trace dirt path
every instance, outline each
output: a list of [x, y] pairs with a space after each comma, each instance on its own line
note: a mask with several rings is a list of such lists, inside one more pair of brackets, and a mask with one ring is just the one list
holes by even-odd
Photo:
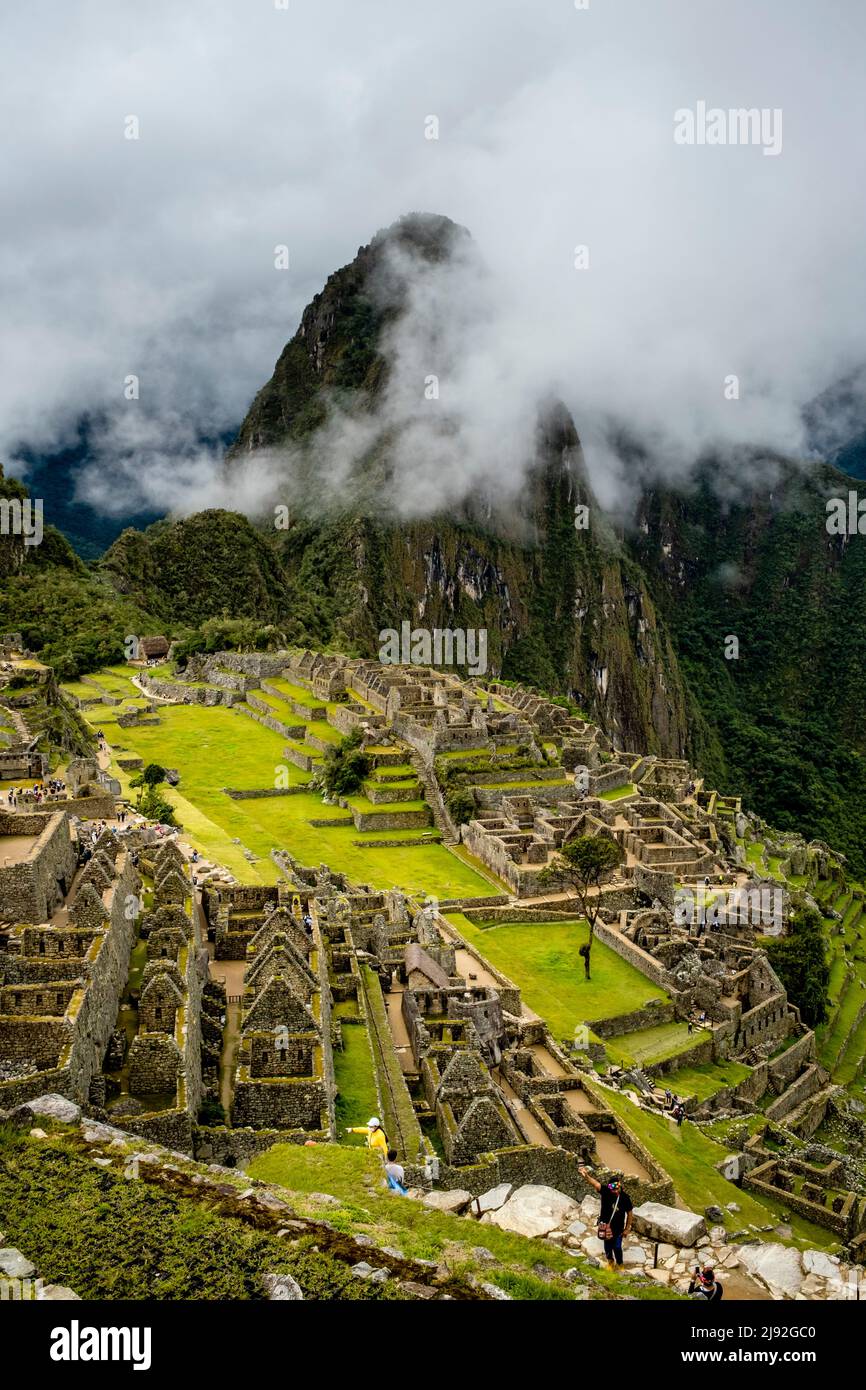
[[551, 1140], [541, 1126], [501, 1074], [497, 1067], [490, 1073], [506, 1101], [506, 1106], [522, 1132], [528, 1143], [550, 1148], [554, 1147]]
[[396, 985], [385, 997], [385, 1001], [394, 1049], [404, 1074], [415, 1075], [417, 1071], [408, 1031], [402, 1011], [402, 997], [404, 990], [403, 985]]
[[226, 1020], [223, 1031], [223, 1039], [219, 1067], [219, 1094], [228, 1124], [230, 1120], [234, 1075], [240, 1043], [240, 1028], [241, 1006], [239, 999], [243, 993], [243, 983], [246, 966], [245, 961], [217, 961], [210, 959], [209, 978], [220, 982], [225, 986], [227, 998], [236, 1002], [228, 1002], [226, 1008]]

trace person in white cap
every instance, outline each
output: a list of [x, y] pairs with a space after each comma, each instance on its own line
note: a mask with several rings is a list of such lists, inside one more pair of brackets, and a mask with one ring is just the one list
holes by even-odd
[[387, 1155], [388, 1142], [379, 1118], [373, 1115], [368, 1121], [366, 1125], [357, 1127], [347, 1127], [346, 1132], [364, 1134], [367, 1140], [367, 1147], [381, 1151], [383, 1158]]

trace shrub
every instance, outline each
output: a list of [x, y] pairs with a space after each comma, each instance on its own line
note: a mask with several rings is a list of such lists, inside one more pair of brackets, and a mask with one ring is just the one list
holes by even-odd
[[446, 803], [450, 816], [457, 826], [465, 824], [476, 815], [476, 805], [474, 795], [467, 789], [459, 787], [448, 792], [446, 798]]
[[359, 730], [353, 730], [338, 746], [326, 754], [323, 768], [317, 782], [330, 798], [350, 795], [359, 790], [371, 769], [370, 757], [360, 750], [361, 735]]

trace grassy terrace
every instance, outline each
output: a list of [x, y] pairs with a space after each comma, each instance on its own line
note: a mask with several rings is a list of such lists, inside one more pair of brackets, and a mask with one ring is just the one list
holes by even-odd
[[677, 1194], [687, 1208], [701, 1212], [709, 1203], [717, 1204], [724, 1210], [729, 1202], [736, 1202], [740, 1209], [736, 1214], [725, 1211], [724, 1223], [729, 1232], [740, 1231], [749, 1226], [763, 1227], [784, 1222], [792, 1228], [792, 1237], [774, 1235], [769, 1238], [800, 1247], [811, 1246], [833, 1250], [838, 1245], [830, 1232], [803, 1219], [771, 1200], [763, 1198], [759, 1200], [747, 1191], [731, 1183], [718, 1172], [715, 1165], [723, 1160], [730, 1151], [729, 1147], [713, 1138], [702, 1128], [687, 1121], [680, 1128], [668, 1118], [638, 1107], [624, 1094], [605, 1088], [604, 1099], [647, 1146], [673, 1179]]
[[[279, 873], [269, 857], [272, 848], [286, 848], [305, 864], [328, 863], [332, 868], [378, 888], [397, 887], [404, 891], [430, 893], [441, 898], [489, 895], [491, 882], [438, 842], [419, 843], [426, 830], [357, 832], [348, 812], [325, 806], [314, 793], [236, 801], [225, 795], [225, 786], [245, 790], [272, 788], [278, 784], [305, 788], [310, 776], [283, 758], [284, 738], [233, 708], [175, 705], [159, 708], [159, 724], [115, 730], [112, 735], [115, 772], [126, 789], [130, 778], [115, 765], [119, 750], [179, 770], [180, 786], [166, 791], [186, 834], [205, 855], [225, 864], [243, 882], [275, 882]], [[357, 809], [382, 817], [387, 811], [425, 810], [423, 800], [376, 806], [361, 796], [352, 799]], [[85, 713], [91, 727], [109, 726], [111, 711], [104, 706]], [[368, 841], [387, 837], [420, 841], [406, 846], [373, 848]], [[314, 827], [310, 821], [342, 816], [346, 824], [336, 827]], [[243, 845], [261, 858], [251, 865], [241, 851]], [[315, 731], [327, 726], [316, 720]], [[125, 676], [129, 692], [136, 690]]]
[[[544, 1245], [543, 1263], [555, 1276], [553, 1283], [544, 1283], [533, 1273], [539, 1259], [539, 1242], [487, 1225], [481, 1226], [460, 1217], [434, 1211], [421, 1203], [389, 1195], [380, 1185], [380, 1161], [363, 1148], [329, 1145], [307, 1149], [292, 1145], [276, 1145], [252, 1161], [249, 1175], [290, 1188], [297, 1211], [307, 1214], [322, 1214], [310, 1194], [325, 1191], [341, 1199], [342, 1207], [326, 1209], [325, 1218], [339, 1230], [371, 1236], [379, 1242], [399, 1248], [412, 1258], [446, 1261], [453, 1270], [495, 1282], [519, 1299], [568, 1299], [556, 1276], [583, 1262], [572, 1253]], [[606, 1269], [589, 1268], [580, 1276], [593, 1284], [593, 1297], [604, 1298], [609, 1292], [639, 1294], [641, 1298], [668, 1299], [676, 1296], [661, 1287], [638, 1286], [625, 1275], [612, 1274]], [[494, 1255], [497, 1264], [481, 1263], [474, 1251], [481, 1244]]]
[[578, 949], [587, 939], [587, 927], [583, 921], [561, 923], [505, 924], [484, 929], [470, 923], [462, 914], [448, 914], [448, 918], [477, 950], [520, 987], [526, 1005], [544, 1019], [556, 1039], [572, 1038], [576, 1025], [638, 1009], [653, 999], [664, 1000], [665, 993], [597, 939], [592, 947], [592, 980], [586, 982]]
[[824, 916], [830, 952], [831, 967], [829, 988], [830, 1011], [826, 1020], [817, 1030], [819, 1059], [830, 1071], [835, 1082], [849, 1088], [853, 1094], [862, 1099], [866, 1096], [866, 962], [866, 934], [862, 885], [852, 882], [841, 891], [836, 887], [820, 885], [817, 894], [825, 913], [831, 908], [842, 915], [841, 920]]
[[280, 694], [288, 701], [294, 701], [312, 710], [321, 710], [325, 708], [325, 704], [319, 700], [309, 691], [288, 681], [281, 677], [266, 677], [267, 684]]
[[633, 1063], [640, 1067], [652, 1065], [670, 1059], [710, 1038], [711, 1034], [705, 1030], [695, 1030], [689, 1034], [687, 1023], [682, 1022], [671, 1022], [620, 1035], [606, 1043], [607, 1050], [612, 1058], [621, 1064]]
[[334, 1050], [335, 1079], [338, 1091], [336, 1103], [336, 1122], [340, 1140], [349, 1139], [343, 1132], [346, 1127], [364, 1124], [371, 1114], [378, 1113], [378, 1103], [375, 1072], [367, 1027], [362, 1024], [344, 1022], [342, 1028], [343, 1050]]
[[663, 1078], [664, 1086], [671, 1089], [674, 1094], [685, 1098], [694, 1097], [700, 1101], [705, 1101], [722, 1089], [734, 1087], [746, 1079], [751, 1073], [750, 1067], [729, 1060], [691, 1067], [685, 1066], [666, 1073]]

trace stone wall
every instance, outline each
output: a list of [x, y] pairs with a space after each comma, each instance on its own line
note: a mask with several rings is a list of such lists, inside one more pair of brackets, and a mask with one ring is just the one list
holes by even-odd
[[775, 1179], [780, 1165], [775, 1159], [754, 1168], [743, 1176], [742, 1186], [760, 1196], [765, 1196], [783, 1204], [792, 1211], [810, 1221], [831, 1231], [843, 1240], [856, 1233], [856, 1200], [853, 1194], [849, 1194], [840, 1211], [834, 1211], [829, 1207], [778, 1186]]
[[320, 1078], [252, 1078], [247, 1067], [238, 1068], [232, 1108], [233, 1123], [240, 1127], [319, 1130], [329, 1130], [324, 1088]]
[[784, 994], [768, 999], [752, 1008], [742, 1015], [737, 1041], [738, 1049], [745, 1050], [760, 1043], [780, 1042], [786, 1038], [796, 1023], [788, 1008]]
[[[36, 839], [22, 859], [7, 865], [0, 865], [0, 921], [10, 923], [38, 923], [47, 921], [60, 903], [72, 882], [77, 865], [77, 852], [71, 839], [68, 819], [63, 811], [43, 812], [10, 812], [3, 809], [0, 813], [0, 837], [36, 835]], [[0, 859], [3, 854], [0, 838]]]
[[161, 1145], [177, 1153], [186, 1153], [191, 1155], [193, 1151], [192, 1122], [189, 1113], [184, 1109], [172, 1108], [162, 1111], [153, 1112], [140, 1116], [124, 1116], [122, 1122], [125, 1129], [153, 1143]]
[[431, 814], [427, 806], [422, 810], [393, 812], [365, 813], [351, 808], [356, 830], [360, 832], [369, 831], [396, 830], [422, 827], [431, 824]]
[[242, 1167], [259, 1154], [265, 1152], [274, 1145], [287, 1143], [304, 1144], [311, 1140], [322, 1142], [328, 1142], [328, 1130], [314, 1131], [307, 1130], [263, 1129], [194, 1126], [193, 1131], [193, 1149], [196, 1160], [223, 1165]]
[[816, 1058], [816, 1043], [814, 1031], [806, 1032], [783, 1053], [769, 1062], [768, 1067], [770, 1084], [777, 1093], [781, 1093], [800, 1072], [806, 1066]]
[[139, 1032], [133, 1040], [128, 1056], [129, 1070], [129, 1093], [133, 1096], [161, 1093], [175, 1092], [182, 1061], [182, 1057], [174, 1037], [168, 1034]]
[[783, 1121], [789, 1114], [822, 1089], [828, 1074], [819, 1066], [813, 1063], [808, 1065], [805, 1069], [766, 1109], [767, 1118], [777, 1123]]
[[138, 891], [140, 881], [127, 853], [118, 855], [115, 879], [100, 901], [100, 927], [87, 926], [92, 939], [85, 956], [73, 962], [81, 983], [71, 996], [62, 1019], [39, 1017], [25, 1019], [18, 1017], [0, 1020], [0, 1055], [8, 1058], [33, 1059], [40, 1067], [52, 1069], [50, 1079], [42, 1069], [28, 1077], [0, 1083], [0, 1109], [47, 1092], [47, 1088], [84, 1104], [87, 1099], [91, 1081], [98, 1073], [116, 1021], [119, 1002], [127, 980], [134, 928], [125, 911], [128, 896]]
[[599, 1037], [606, 1040], [640, 1029], [651, 1027], [673, 1021], [675, 1017], [675, 1010], [672, 1002], [660, 1000], [654, 1000], [638, 1010], [604, 1019], [592, 1021], [592, 1031]]
[[[579, 1155], [561, 1148], [544, 1148], [537, 1146], [521, 1146], [497, 1151], [475, 1164], [456, 1167], [443, 1167], [440, 1184], [446, 1189], [463, 1188], [476, 1196], [502, 1183], [510, 1183], [516, 1187], [526, 1184], [548, 1185], [579, 1202], [585, 1195], [593, 1195], [593, 1190], [578, 1171], [583, 1161]], [[673, 1182], [645, 1151], [647, 1171], [660, 1173], [658, 1180], [648, 1182], [629, 1177], [625, 1186], [636, 1206], [645, 1201], [672, 1203], [674, 1199]]]
[[667, 971], [653, 956], [629, 940], [617, 928], [598, 920], [595, 930], [596, 937], [646, 977], [665, 990], [670, 987], [670, 979]]

